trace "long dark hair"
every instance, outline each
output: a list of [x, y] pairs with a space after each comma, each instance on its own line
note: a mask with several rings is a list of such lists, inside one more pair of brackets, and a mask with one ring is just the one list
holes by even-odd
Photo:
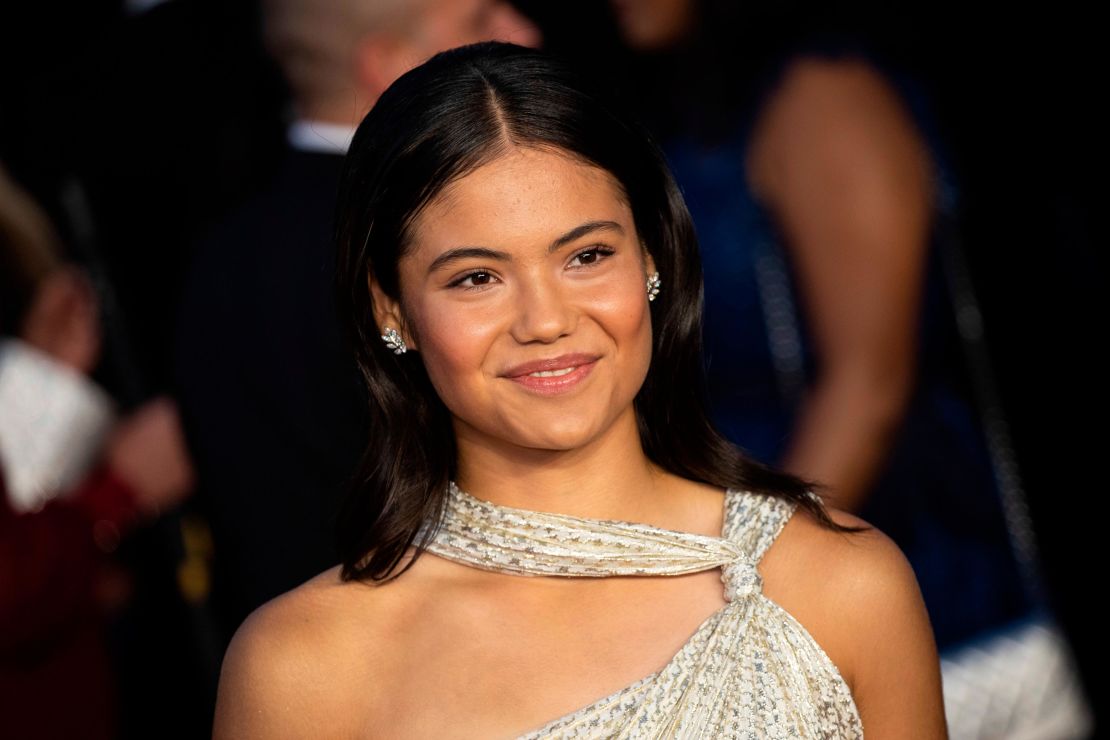
[[[843, 531], [860, 531], [835, 524], [809, 492], [821, 486], [754, 461], [715, 430], [707, 416], [701, 334], [703, 295], [701, 264], [691, 217], [661, 153], [647, 133], [614, 99], [569, 63], [537, 51], [506, 43], [484, 42], [442, 52], [404, 75], [388, 88], [358, 128], [347, 155], [337, 214], [337, 304], [368, 390], [373, 422], [370, 442], [337, 521], [337, 536], [343, 579], [385, 580], [404, 572], [414, 561], [390, 576], [414, 541], [424, 520], [441, 521], [447, 484], [456, 474], [456, 449], [451, 419], [415, 353], [396, 354], [382, 343], [367, 279], [372, 272], [385, 293], [399, 301], [398, 262], [409, 247], [413, 220], [445, 187], [513, 146], [555, 149], [611, 173], [625, 190], [636, 227], [658, 269], [664, 290], [653, 303], [653, 354], [647, 377], [634, 402], [642, 446], [649, 460], [674, 474], [722, 488], [737, 488], [796, 501], [826, 526]], [[418, 557], [427, 541], [416, 542]]]

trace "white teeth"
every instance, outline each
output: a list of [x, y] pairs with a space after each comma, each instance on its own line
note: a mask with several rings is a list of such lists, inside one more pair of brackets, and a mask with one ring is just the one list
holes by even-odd
[[572, 367], [563, 369], [551, 371], [542, 371], [529, 373], [529, 376], [534, 377], [555, 377], [565, 375], [576, 369], [576, 367]]

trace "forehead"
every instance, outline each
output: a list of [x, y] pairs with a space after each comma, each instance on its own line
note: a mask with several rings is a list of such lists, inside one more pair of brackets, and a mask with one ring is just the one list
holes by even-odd
[[514, 147], [449, 185], [431, 201], [414, 222], [412, 232], [412, 257], [422, 252], [427, 259], [435, 258], [435, 252], [464, 242], [492, 246], [491, 240], [504, 248], [550, 238], [584, 222], [594, 220], [612, 220], [622, 224], [631, 234], [632, 218], [626, 195], [616, 178], [606, 171], [558, 151]]

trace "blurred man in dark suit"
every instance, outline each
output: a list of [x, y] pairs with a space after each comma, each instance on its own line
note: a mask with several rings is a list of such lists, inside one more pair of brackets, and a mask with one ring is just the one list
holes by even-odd
[[227, 637], [253, 608], [337, 563], [332, 542], [333, 522], [347, 478], [353, 474], [372, 425], [352, 356], [346, 351], [333, 308], [333, 210], [344, 153], [359, 120], [397, 76], [443, 49], [491, 38], [537, 45], [539, 30], [508, 4], [499, 0], [272, 0], [264, 5], [266, 43], [288, 79], [293, 98], [285, 162], [274, 182], [197, 248], [180, 314], [175, 357], [176, 386], [198, 473], [198, 492], [212, 524], [215, 546], [214, 598]]

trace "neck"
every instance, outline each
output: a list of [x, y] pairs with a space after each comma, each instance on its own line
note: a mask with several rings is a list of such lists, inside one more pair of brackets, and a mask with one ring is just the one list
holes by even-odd
[[458, 474], [455, 479], [459, 488], [478, 498], [498, 505], [598, 519], [645, 521], [653, 518], [662, 509], [665, 484], [668, 474], [648, 460], [641, 446], [634, 409], [630, 408], [599, 437], [568, 450], [543, 450], [519, 447], [483, 435], [473, 428], [457, 426]]

